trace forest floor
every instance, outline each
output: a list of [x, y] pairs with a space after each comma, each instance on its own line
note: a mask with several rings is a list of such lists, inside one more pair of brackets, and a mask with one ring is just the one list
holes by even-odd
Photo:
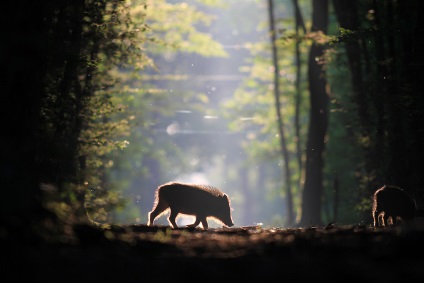
[[424, 229], [415, 226], [411, 227], [376, 228], [358, 225], [330, 225], [326, 227], [291, 228], [265, 228], [258, 226], [227, 228], [214, 228], [206, 230], [199, 228], [187, 228], [172, 229], [166, 226], [154, 226], [138, 225], [120, 226], [114, 225], [107, 230], [85, 225], [74, 227], [76, 240], [70, 243], [33, 240], [21, 241], [13, 238], [3, 243], [1, 282], [142, 282], [171, 280], [184, 281], [203, 281], [230, 280], [247, 281], [275, 279], [290, 280], [297, 282], [325, 281], [336, 282], [334, 280], [372, 282], [424, 282]]

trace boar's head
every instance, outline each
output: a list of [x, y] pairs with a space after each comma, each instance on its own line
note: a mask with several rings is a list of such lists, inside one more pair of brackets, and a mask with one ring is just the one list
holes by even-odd
[[224, 193], [223, 195], [219, 197], [218, 204], [218, 208], [214, 216], [224, 223], [226, 225], [229, 227], [233, 226], [234, 224], [232, 220], [231, 212], [230, 203], [228, 196]]

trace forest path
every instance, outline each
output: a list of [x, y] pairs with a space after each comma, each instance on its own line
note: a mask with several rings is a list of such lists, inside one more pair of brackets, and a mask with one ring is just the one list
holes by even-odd
[[147, 282], [143, 280], [152, 279], [156, 281], [181, 279], [211, 281], [233, 279], [246, 281], [281, 278], [299, 281], [334, 280], [370, 282], [424, 282], [424, 230], [416, 227], [376, 228], [357, 225], [299, 228], [269, 228], [255, 227], [217, 228], [205, 230], [198, 228], [184, 229], [172, 229], [166, 226], [152, 226], [140, 225], [120, 226], [114, 225], [109, 229], [99, 229], [85, 226], [75, 227], [80, 239], [78, 244], [16, 245], [8, 261], [12, 266], [3, 270], [25, 269], [25, 273], [17, 271], [14, 275], [14, 281], [24, 274], [30, 273], [36, 282], [40, 280], [58, 282]]

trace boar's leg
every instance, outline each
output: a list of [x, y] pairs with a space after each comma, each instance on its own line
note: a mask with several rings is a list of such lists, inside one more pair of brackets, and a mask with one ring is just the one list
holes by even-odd
[[168, 207], [167, 203], [164, 202], [159, 200], [159, 201], [156, 206], [149, 214], [149, 226], [152, 226], [155, 219], [155, 218], [167, 209], [168, 209]]
[[196, 219], [194, 223], [189, 225], [186, 225], [186, 227], [191, 228], [193, 228], [199, 225], [200, 223], [200, 221], [198, 217], [196, 215]]
[[174, 211], [171, 207], [171, 211], [168, 219], [171, 224], [173, 227], [174, 228], [178, 228], [178, 227], [175, 220], [176, 220], [177, 215], [179, 214], [178, 210], [174, 209]]
[[385, 217], [385, 213], [384, 211], [382, 212], [378, 215], [378, 223], [380, 227], [383, 226], [385, 226], [384, 215]]
[[384, 219], [385, 226], [393, 226], [394, 222], [392, 221], [394, 221], [392, 216], [386, 214], [383, 219]]
[[207, 217], [200, 216], [196, 216], [196, 219], [194, 223], [186, 226], [186, 227], [193, 228], [199, 225], [201, 221], [204, 230], [208, 229], [208, 224], [206, 218]]
[[403, 219], [402, 217], [398, 216], [395, 218], [395, 223], [393, 224], [398, 225], [402, 225], [406, 223]]
[[373, 212], [373, 222], [375, 228], [377, 224], [378, 214], [376, 210], [374, 211]]
[[203, 228], [204, 230], [208, 229], [208, 223], [206, 219], [206, 217], [203, 217], [201, 220], [201, 222], [203, 226]]

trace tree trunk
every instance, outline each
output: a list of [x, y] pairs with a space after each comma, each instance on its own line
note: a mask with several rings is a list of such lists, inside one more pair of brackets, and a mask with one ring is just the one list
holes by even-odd
[[[328, 109], [329, 99], [326, 87], [327, 85], [324, 68], [319, 62], [319, 58], [323, 55], [324, 47], [314, 42], [311, 47], [309, 56], [308, 67], [308, 74], [310, 97], [310, 109], [309, 126], [306, 153], [305, 182], [302, 201], [302, 214], [299, 226], [316, 225], [322, 225], [321, 214], [321, 208], [322, 204], [321, 200], [323, 193], [323, 176], [324, 160], [323, 156], [325, 149], [325, 137], [328, 125]], [[328, 0], [313, 0], [312, 31], [321, 31], [325, 34], [327, 32], [328, 14]]]
[[301, 130], [300, 121], [300, 115], [301, 117], [300, 108], [302, 100], [300, 81], [301, 83], [301, 61], [300, 44], [299, 29], [303, 28], [302, 29], [304, 35], [306, 33], [306, 29], [304, 23], [303, 18], [301, 14], [297, 0], [293, 0], [293, 4], [295, 13], [295, 30], [296, 34], [295, 55], [296, 67], [295, 90], [295, 117], [294, 122], [296, 142], [296, 153], [299, 173], [298, 186], [300, 188], [302, 184], [303, 176], [303, 163], [302, 159], [303, 153], [301, 140], [300, 135], [300, 128]]
[[0, 186], [2, 193], [0, 204], [0, 220], [3, 226], [11, 229], [7, 232], [16, 233], [16, 235], [8, 235], [10, 238], [27, 234], [45, 215], [41, 200], [41, 191], [39, 185], [39, 169], [37, 165], [37, 150], [39, 138], [39, 116], [43, 91], [43, 77], [45, 69], [44, 63], [46, 59], [42, 44], [45, 37], [43, 17], [45, 5], [39, 3], [26, 1], [24, 10], [21, 6], [22, 4], [7, 3], [3, 9], [3, 23], [9, 23], [0, 26], [1, 34], [8, 40], [3, 45], [0, 54], [0, 65], [5, 66], [0, 74], [2, 82], [2, 102], [3, 108], [0, 114], [0, 118], [2, 122], [2, 137], [0, 143]]
[[281, 154], [284, 160], [285, 175], [286, 181], [286, 189], [287, 211], [287, 225], [292, 225], [294, 222], [293, 202], [291, 184], [291, 174], [289, 164], [289, 156], [286, 144], [284, 129], [280, 107], [280, 101], [279, 97], [280, 93], [279, 88], [279, 70], [278, 57], [276, 45], [276, 31], [274, 26], [273, 5], [273, 0], [268, 0], [268, 4], [271, 41], [274, 70], [274, 86], [275, 106], [277, 115]]
[[[385, 23], [385, 36], [387, 44], [387, 54], [389, 63], [387, 65], [387, 73], [388, 75], [386, 79], [388, 100], [388, 124], [391, 133], [388, 137], [388, 153], [392, 154], [392, 158], [388, 163], [387, 175], [392, 177], [391, 182], [402, 188], [408, 187], [408, 179], [410, 172], [407, 168], [407, 163], [405, 158], [406, 154], [407, 143], [405, 137], [404, 121], [405, 117], [405, 110], [402, 104], [402, 99], [403, 95], [400, 90], [399, 85], [398, 56], [395, 40], [396, 33], [392, 30], [387, 30], [391, 27], [395, 28], [400, 26], [397, 19], [394, 15], [394, 9], [392, 1], [387, 1], [385, 4], [385, 10], [387, 11]], [[391, 23], [389, 28], [387, 23]]]
[[423, 21], [422, 12], [424, 9], [424, 1], [417, 0], [411, 1], [398, 1], [395, 10], [399, 18], [399, 26], [402, 31], [398, 36], [399, 48], [399, 60], [398, 69], [400, 73], [400, 94], [403, 101], [408, 101], [408, 105], [404, 105], [407, 115], [404, 115], [405, 123], [405, 135], [404, 139], [408, 141], [408, 145], [405, 151], [404, 159], [409, 161], [405, 169], [409, 172], [408, 187], [416, 189], [421, 188], [424, 181], [424, 174], [422, 174], [422, 162], [424, 159], [424, 150], [421, 149], [424, 142], [424, 129], [421, 122], [424, 121], [424, 87], [423, 80], [424, 52], [424, 43], [421, 39], [423, 32]]
[[[351, 73], [351, 78], [354, 97], [358, 111], [359, 117], [359, 121], [361, 129], [361, 133], [367, 137], [370, 133], [370, 120], [367, 108], [367, 96], [364, 89], [362, 64], [361, 63], [361, 58], [360, 39], [356, 40], [353, 40], [345, 44], [346, 53]], [[342, 28], [354, 31], [360, 27], [358, 18], [357, 5], [356, 1], [333, 0], [336, 16], [341, 28]]]

